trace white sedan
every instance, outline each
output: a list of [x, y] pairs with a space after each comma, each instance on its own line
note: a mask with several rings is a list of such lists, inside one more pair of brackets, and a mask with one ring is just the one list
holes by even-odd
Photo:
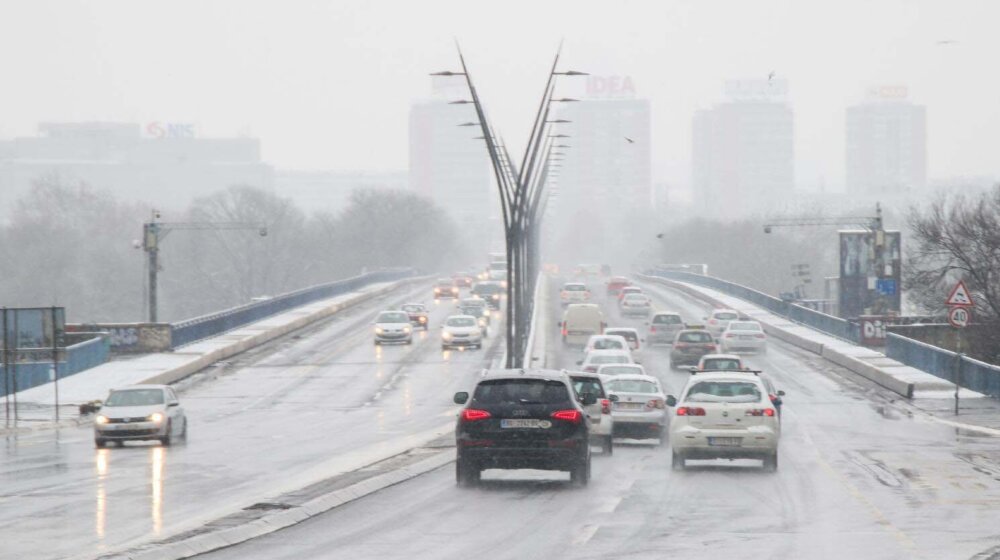
[[720, 345], [723, 352], [730, 353], [736, 351], [750, 351], [762, 353], [767, 353], [767, 337], [758, 321], [731, 321], [720, 336]]
[[659, 438], [661, 443], [666, 440], [662, 436], [669, 422], [668, 412], [666, 408], [666, 397], [658, 379], [649, 375], [622, 374], [607, 379], [605, 387], [609, 394], [617, 396], [612, 401], [612, 415], [614, 419], [614, 436], [619, 437], [629, 437], [639, 439]]
[[707, 372], [692, 375], [678, 400], [668, 395], [667, 405], [676, 407], [674, 416], [671, 420], [670, 435], [672, 450], [672, 465], [675, 470], [683, 470], [688, 459], [730, 459], [745, 458], [762, 460], [764, 470], [777, 470], [780, 433], [779, 415], [763, 381], [755, 374], [748, 372]]
[[652, 306], [650, 298], [644, 294], [638, 293], [633, 293], [625, 296], [620, 303], [620, 311], [623, 316], [637, 316], [648, 317], [652, 311]]
[[467, 347], [482, 348], [482, 343], [483, 333], [479, 322], [479, 318], [468, 315], [455, 315], [447, 318], [442, 326], [442, 332], [441, 336], [442, 344], [442, 350], [447, 350], [456, 347]]
[[185, 413], [173, 389], [166, 385], [153, 385], [147, 384], [131, 386], [112, 391], [99, 409], [94, 422], [94, 436], [96, 448], [103, 447], [110, 442], [118, 442], [121, 446], [125, 441], [148, 440], [159, 440], [163, 446], [170, 445], [174, 438], [187, 439], [188, 425]]

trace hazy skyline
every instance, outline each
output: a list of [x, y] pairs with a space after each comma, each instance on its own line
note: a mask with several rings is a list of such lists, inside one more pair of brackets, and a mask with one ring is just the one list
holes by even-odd
[[787, 81], [795, 121], [797, 185], [810, 191], [823, 181], [830, 190], [842, 190], [844, 177], [844, 111], [874, 85], [907, 85], [911, 100], [928, 108], [928, 179], [1000, 174], [992, 132], [1000, 128], [1000, 80], [992, 72], [992, 54], [1000, 51], [1000, 38], [992, 29], [1000, 14], [1000, 3], [908, 1], [618, 2], [612, 11], [606, 2], [511, 2], [486, 12], [486, 4], [449, 1], [426, 2], [68, 1], [0, 2], [0, 57], [4, 87], [0, 89], [0, 138], [35, 135], [39, 121], [194, 122], [201, 136], [253, 135], [261, 139], [264, 159], [280, 168], [355, 170], [405, 169], [407, 165], [407, 116], [411, 102], [430, 94], [429, 71], [458, 68], [453, 39], [458, 39], [495, 125], [513, 147], [523, 145], [558, 41], [564, 39], [562, 68], [633, 77], [638, 95], [652, 100], [653, 181], [689, 185], [691, 116], [721, 98], [724, 81], [734, 78], [765, 78], [772, 71]]

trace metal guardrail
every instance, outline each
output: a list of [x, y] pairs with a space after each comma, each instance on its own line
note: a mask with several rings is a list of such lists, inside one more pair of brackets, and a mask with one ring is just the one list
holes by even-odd
[[[94, 337], [66, 348], [66, 361], [58, 362], [58, 378], [62, 379], [103, 363], [107, 360], [110, 349], [110, 342], [107, 333], [89, 333]], [[0, 363], [0, 396], [4, 396], [13, 391], [15, 386], [18, 392], [51, 382], [52, 362], [29, 362], [10, 365], [10, 379]]]
[[860, 343], [860, 326], [854, 323], [779, 299], [759, 291], [714, 277], [685, 272], [654, 269], [646, 271], [647, 275], [678, 281], [686, 282], [713, 289], [734, 297], [740, 298], [790, 320], [815, 329], [832, 336], [854, 343]]
[[306, 288], [278, 296], [268, 300], [251, 303], [172, 324], [172, 347], [177, 348], [245, 325], [300, 306], [346, 293], [372, 283], [394, 281], [413, 276], [416, 271], [408, 268], [376, 271], [345, 279]]
[[959, 386], [994, 397], [1000, 397], [1000, 367], [989, 364], [964, 356], [960, 357], [954, 352], [893, 333], [886, 333], [886, 353], [887, 357], [954, 383], [958, 381]]

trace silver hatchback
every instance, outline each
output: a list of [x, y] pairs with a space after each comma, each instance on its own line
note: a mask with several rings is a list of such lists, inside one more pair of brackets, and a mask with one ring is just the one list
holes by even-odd
[[166, 385], [135, 385], [129, 387], [112, 391], [102, 405], [95, 418], [94, 425], [95, 445], [100, 448], [111, 442], [118, 442], [142, 440], [159, 440], [163, 446], [170, 445], [174, 438], [186, 439], [188, 427], [185, 413], [173, 389]]

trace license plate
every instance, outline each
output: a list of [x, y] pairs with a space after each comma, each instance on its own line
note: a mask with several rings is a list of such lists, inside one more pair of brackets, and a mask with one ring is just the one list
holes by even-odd
[[577, 331], [571, 330], [567, 332], [568, 335], [575, 336], [590, 334], [586, 331]]
[[646, 406], [644, 403], [640, 403], [624, 402], [626, 403], [619, 402], [617, 404], [617, 408], [625, 410], [635, 410], [642, 409]]
[[740, 335], [739, 338], [741, 340], [753, 340], [753, 336], [747, 335]]
[[740, 446], [742, 438], [736, 437], [711, 437], [707, 439], [710, 446]]
[[501, 419], [500, 427], [504, 429], [513, 428], [540, 429], [546, 429], [551, 427], [551, 422], [547, 420], [529, 419]]

